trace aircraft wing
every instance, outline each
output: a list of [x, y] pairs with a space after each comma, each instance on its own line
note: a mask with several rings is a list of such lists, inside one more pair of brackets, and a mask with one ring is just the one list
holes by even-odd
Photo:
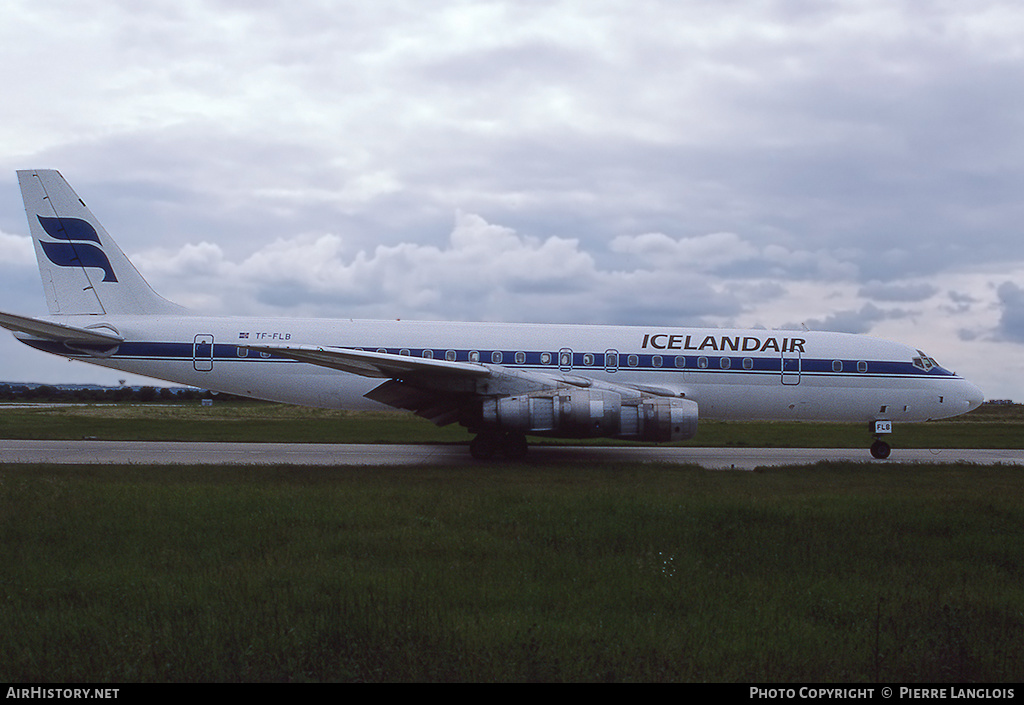
[[471, 378], [488, 376], [491, 372], [481, 364], [429, 359], [344, 348], [313, 346], [271, 346], [249, 345], [243, 347], [260, 352], [267, 352], [272, 354], [368, 377], [379, 378], [399, 378], [427, 374]]
[[614, 392], [625, 398], [635, 398], [645, 395], [668, 397], [686, 397], [686, 390], [665, 385], [634, 385], [613, 383], [575, 374], [567, 374], [557, 371], [525, 370], [509, 368], [502, 365], [439, 360], [343, 348], [299, 345], [295, 346], [247, 345], [246, 348], [367, 377], [387, 380], [363, 396], [369, 399], [398, 408], [409, 410], [440, 425], [455, 422], [468, 403], [482, 397], [500, 397], [569, 387], [601, 389]]
[[66, 343], [93, 344], [102, 344], [113, 345], [123, 342], [125, 338], [108, 331], [84, 328], [8, 313], [0, 312], [0, 326], [9, 330], [26, 334], [36, 337]]
[[481, 364], [429, 359], [344, 348], [313, 346], [272, 346], [251, 345], [242, 347], [362, 376], [388, 380], [366, 394], [367, 398], [397, 408], [406, 409], [439, 425], [445, 425], [458, 421], [465, 404], [477, 395], [477, 381], [493, 376], [493, 370]]

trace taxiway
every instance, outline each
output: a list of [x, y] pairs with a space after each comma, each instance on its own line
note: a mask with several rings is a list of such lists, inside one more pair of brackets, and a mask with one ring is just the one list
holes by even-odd
[[[260, 443], [131, 442], [90, 440], [72, 441], [0, 440], [0, 463], [210, 465], [390, 466], [439, 464], [458, 466], [486, 466], [486, 462], [472, 460], [465, 445], [411, 445]], [[1024, 465], [1024, 450], [960, 449], [895, 449], [888, 460], [873, 460], [866, 448], [838, 449], [804, 448], [741, 448], [585, 446], [531, 446], [526, 462], [541, 464], [569, 464], [590, 465], [614, 462], [632, 462], [690, 464], [712, 469], [750, 470], [759, 467], [812, 464], [821, 461], [852, 461], [880, 465], [907, 462], [997, 464]]]

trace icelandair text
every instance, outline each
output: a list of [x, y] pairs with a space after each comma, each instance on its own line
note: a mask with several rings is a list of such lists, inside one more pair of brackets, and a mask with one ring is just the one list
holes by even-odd
[[755, 336], [694, 335], [656, 333], [652, 334], [648, 333], [643, 336], [642, 349], [700, 351], [772, 352], [783, 353], [805, 353], [805, 339], [784, 337], [780, 340], [775, 337], [762, 338]]

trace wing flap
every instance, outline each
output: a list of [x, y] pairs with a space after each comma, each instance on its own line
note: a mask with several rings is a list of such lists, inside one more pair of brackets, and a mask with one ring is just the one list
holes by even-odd
[[441, 427], [458, 421], [465, 405], [473, 396], [468, 394], [447, 393], [425, 390], [400, 382], [389, 380], [364, 395], [367, 398], [397, 408], [409, 410]]

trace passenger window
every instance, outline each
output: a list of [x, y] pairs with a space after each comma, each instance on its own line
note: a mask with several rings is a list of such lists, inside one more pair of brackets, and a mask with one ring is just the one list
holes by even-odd
[[654, 355], [652, 358], [652, 367], [657, 368], [661, 368], [663, 365], [663, 360], [662, 356], [658, 355]]
[[546, 365], [551, 364], [552, 358], [551, 353], [547, 352], [541, 352], [541, 364]]
[[515, 355], [515, 360], [516, 364], [525, 364], [526, 360], [526, 353], [522, 351], [518, 351]]
[[404, 349], [404, 348], [399, 351], [399, 355], [406, 356], [410, 356], [410, 353], [411, 354], [409, 349]]
[[868, 370], [868, 363], [862, 360], [857, 363], [858, 373], [866, 373]]
[[594, 353], [585, 353], [583, 356], [583, 364], [586, 366], [593, 366], [595, 359]]
[[628, 358], [628, 363], [627, 363], [629, 367], [637, 367], [639, 363], [639, 359], [637, 355], [629, 355]]
[[722, 357], [720, 360], [720, 366], [723, 370], [731, 368], [731, 358], [727, 357]]
[[445, 354], [445, 359], [451, 362], [456, 361], [457, 355], [456, 350], [448, 350]]
[[675, 356], [675, 367], [679, 369], [684, 369], [686, 366], [686, 360], [685, 356]]
[[697, 363], [698, 368], [702, 369], [706, 369], [708, 366], [708, 358], [703, 356], [698, 358]]
[[429, 349], [424, 349], [422, 355], [423, 359], [432, 359], [434, 358], [434, 354], [433, 350]]
[[842, 372], [843, 368], [843, 364], [841, 360], [834, 360], [832, 363], [833, 372], [837, 373]]
[[480, 360], [480, 355], [479, 351], [473, 350], [469, 352], [469, 361], [477, 364]]
[[237, 356], [240, 358], [244, 358], [248, 356], [249, 349], [242, 347], [237, 347]]
[[497, 364], [501, 364], [503, 357], [502, 351], [493, 351], [491, 357], [492, 363]]
[[752, 370], [754, 366], [752, 358], [747, 357], [742, 360], [742, 366], [744, 370]]

